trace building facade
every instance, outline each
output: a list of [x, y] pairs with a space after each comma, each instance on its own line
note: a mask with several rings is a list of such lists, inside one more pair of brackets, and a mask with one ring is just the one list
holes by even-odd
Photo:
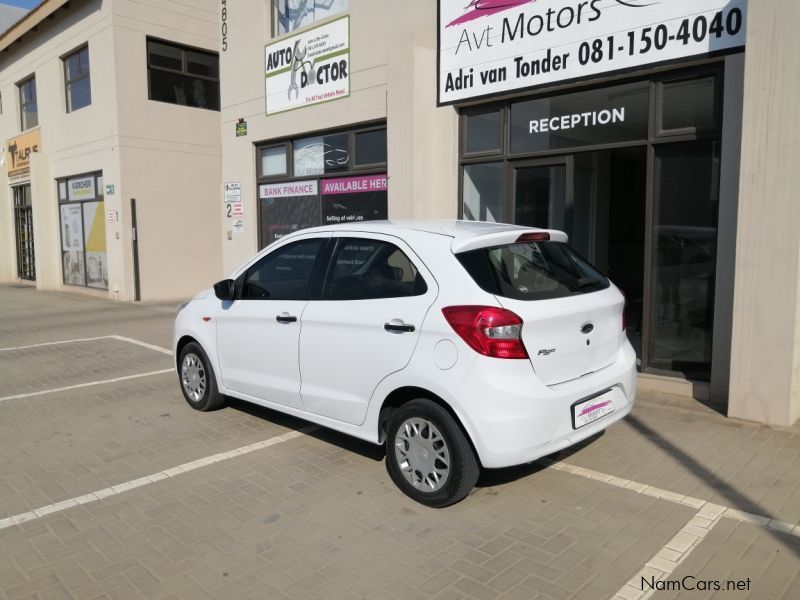
[[800, 418], [800, 360], [798, 274], [800, 210], [792, 199], [800, 181], [791, 163], [800, 155], [800, 124], [794, 106], [800, 84], [791, 60], [800, 43], [792, 31], [800, 10], [791, 0], [549, 1], [480, 2], [411, 0], [403, 3], [369, 0], [260, 0], [232, 3], [220, 1], [221, 127], [223, 189], [219, 193], [223, 266], [229, 273], [260, 248], [288, 232], [307, 226], [381, 218], [465, 218], [564, 229], [575, 247], [615, 281], [627, 296], [627, 330], [640, 358], [640, 387], [691, 395], [720, 407], [732, 416], [787, 426]]
[[259, 249], [291, 231], [315, 225], [376, 219], [459, 218], [506, 222], [566, 230], [574, 246], [626, 292], [627, 332], [640, 357], [640, 387], [694, 396], [736, 417], [786, 426], [800, 419], [800, 209], [793, 192], [800, 187], [800, 113], [794, 109], [800, 86], [795, 67], [800, 6], [790, 0], [510, 0], [499, 1], [263, 0], [182, 2], [146, 0], [47, 0], [0, 36], [0, 140], [4, 143], [0, 181], [0, 280], [127, 300], [186, 297], [235, 269]]
[[0, 37], [0, 139], [5, 147], [0, 179], [0, 282], [30, 282], [40, 289], [73, 291], [125, 300], [173, 299], [190, 295], [222, 272], [216, 198], [220, 180], [218, 28], [217, 3], [211, 0], [198, 2], [110, 0], [46, 0]]

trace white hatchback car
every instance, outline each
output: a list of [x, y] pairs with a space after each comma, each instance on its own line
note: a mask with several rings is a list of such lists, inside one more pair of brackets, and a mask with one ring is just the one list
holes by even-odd
[[227, 395], [277, 410], [386, 447], [386, 467], [395, 484], [412, 499], [437, 508], [462, 500], [476, 484], [480, 468], [498, 468], [527, 463], [588, 438], [629, 414], [635, 398], [635, 354], [625, 335], [622, 293], [569, 247], [565, 233], [506, 225], [457, 221], [403, 222], [372, 222], [307, 229], [285, 236], [260, 252], [228, 279], [199, 295], [181, 309], [175, 321], [174, 348], [181, 389], [191, 407], [203, 411], [219, 408]]

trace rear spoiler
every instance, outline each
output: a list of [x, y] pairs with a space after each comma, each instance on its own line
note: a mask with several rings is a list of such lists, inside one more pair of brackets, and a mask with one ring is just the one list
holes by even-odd
[[520, 243], [540, 241], [568, 242], [568, 237], [563, 231], [526, 228], [517, 228], [508, 230], [461, 238], [454, 238], [451, 244], [451, 250], [455, 254], [483, 248], [493, 247]]

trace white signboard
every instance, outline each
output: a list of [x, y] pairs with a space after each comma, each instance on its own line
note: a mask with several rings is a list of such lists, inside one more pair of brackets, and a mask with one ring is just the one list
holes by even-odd
[[241, 202], [241, 186], [240, 182], [225, 182], [224, 185], [224, 203], [227, 204], [232, 203]]
[[318, 180], [310, 180], [304, 181], [285, 183], [271, 184], [264, 184], [259, 187], [259, 197], [262, 199], [310, 196], [314, 196], [318, 194]]
[[92, 200], [96, 198], [95, 187], [95, 176], [89, 176], [87, 177], [83, 177], [70, 179], [67, 183], [68, 187], [68, 199], [71, 201], [86, 200]]
[[579, 79], [702, 55], [726, 52], [745, 47], [748, 0], [439, 0], [439, 65], [438, 92], [439, 104], [446, 104], [571, 80]]
[[265, 59], [266, 89], [266, 111], [268, 115], [349, 96], [350, 84], [349, 17], [344, 17], [319, 27], [308, 30], [298, 35], [285, 38], [266, 46]]

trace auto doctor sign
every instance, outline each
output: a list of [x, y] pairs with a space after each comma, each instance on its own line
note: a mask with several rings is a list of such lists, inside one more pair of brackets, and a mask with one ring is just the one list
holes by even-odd
[[447, 104], [481, 97], [684, 59], [695, 56], [734, 51], [745, 46], [748, 0], [439, 0], [438, 27], [439, 59], [438, 84], [439, 104]]
[[266, 70], [266, 111], [268, 115], [349, 96], [350, 82], [349, 17], [345, 16], [329, 23], [280, 40], [266, 46], [265, 66]]

